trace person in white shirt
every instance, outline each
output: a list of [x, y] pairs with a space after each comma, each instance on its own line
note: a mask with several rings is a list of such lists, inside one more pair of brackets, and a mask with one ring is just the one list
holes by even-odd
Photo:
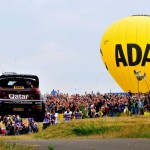
[[71, 121], [71, 120], [73, 117], [72, 110], [71, 112], [69, 107], [67, 107], [65, 112], [64, 113], [64, 121], [67, 122]]

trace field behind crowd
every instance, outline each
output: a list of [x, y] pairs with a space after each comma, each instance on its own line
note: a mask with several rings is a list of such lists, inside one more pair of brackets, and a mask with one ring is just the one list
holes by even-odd
[[25, 135], [13, 136], [1, 136], [1, 139], [6, 140], [12, 140], [29, 139], [27, 140], [34, 139], [74, 139], [101, 138], [150, 138], [150, 116], [130, 116], [116, 117], [110, 118], [112, 117], [100, 118], [88, 118], [80, 120], [77, 120], [73, 119], [72, 121], [68, 122], [64, 122], [61, 114], [59, 117], [59, 123], [53, 126], [51, 126], [44, 130], [42, 130], [42, 123], [37, 123], [37, 124], [39, 128], [39, 132], [37, 133]]

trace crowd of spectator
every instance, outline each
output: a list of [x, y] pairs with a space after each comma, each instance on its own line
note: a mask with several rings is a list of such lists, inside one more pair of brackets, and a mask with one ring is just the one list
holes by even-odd
[[139, 115], [149, 115], [150, 113], [150, 92], [145, 94], [141, 93], [137, 93], [133, 94], [130, 90], [128, 93], [123, 93], [117, 94], [119, 93], [114, 93], [100, 94], [98, 91], [96, 94], [92, 92], [93, 93], [89, 94], [85, 93], [84, 95], [75, 94], [75, 95], [64, 94], [58, 93], [54, 95], [50, 94], [47, 94], [45, 103], [46, 105], [46, 112], [51, 112], [52, 110], [58, 113], [63, 113], [64, 115], [64, 121], [69, 121], [73, 118], [77, 119], [77, 118], [90, 117], [88, 118], [104, 117], [108, 116], [111, 117], [118, 116], [123, 113], [129, 114], [132, 115], [132, 114]]
[[[69, 122], [73, 119], [94, 118], [101, 117], [111, 117], [120, 116], [121, 114], [134, 115], [141, 115], [150, 116], [150, 92], [146, 93], [133, 93], [129, 91], [128, 93], [114, 93], [100, 94], [98, 91], [96, 94], [92, 92], [93, 93], [88, 94], [86, 93], [83, 95], [76, 94], [72, 95], [59, 93], [55, 94], [46, 94], [45, 97], [45, 103], [46, 109], [44, 118], [43, 123], [43, 129], [45, 129], [49, 126], [51, 126], [57, 124], [59, 120], [58, 119], [59, 114], [63, 114], [64, 120], [65, 122]], [[5, 129], [1, 127], [0, 128], [0, 134], [12, 135], [16, 135], [27, 134], [33, 132], [37, 132], [38, 130], [37, 126], [33, 118], [28, 118], [28, 123], [23, 123], [22, 120], [19, 115], [15, 116], [11, 116], [13, 117], [11, 119], [9, 116], [5, 116], [2, 118], [0, 118], [4, 125], [5, 125]]]
[[0, 125], [0, 135], [19, 135], [31, 133], [38, 132], [38, 128], [33, 118], [31, 117], [28, 118], [28, 122], [23, 122], [21, 117], [18, 115], [14, 116], [16, 115], [11, 116], [11, 117], [7, 115], [3, 116], [0, 119], [4, 125], [4, 127], [1, 127]]

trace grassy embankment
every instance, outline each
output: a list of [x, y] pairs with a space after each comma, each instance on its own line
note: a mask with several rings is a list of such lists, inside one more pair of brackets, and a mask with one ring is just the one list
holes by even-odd
[[46, 139], [57, 138], [65, 139], [66, 138], [70, 139], [77, 138], [150, 138], [150, 117], [139, 116], [135, 116], [133, 117], [126, 117], [106, 118], [87, 119], [81, 120], [74, 120], [68, 123], [62, 123], [58, 125], [51, 127], [47, 128], [45, 131], [35, 134], [34, 137], [38, 139], [42, 138]]
[[144, 117], [146, 116], [133, 116], [131, 117], [116, 117], [112, 118], [108, 117], [104, 118], [95, 118], [89, 119], [89, 118], [81, 120], [71, 120], [73, 121], [67, 123], [65, 122], [60, 123], [56, 125], [48, 127], [46, 130], [42, 130], [42, 124], [40, 123], [38, 124], [39, 128], [39, 132], [34, 134], [17, 136], [11, 137], [6, 136], [1, 139], [66, 139], [87, 138], [150, 138], [150, 116]]

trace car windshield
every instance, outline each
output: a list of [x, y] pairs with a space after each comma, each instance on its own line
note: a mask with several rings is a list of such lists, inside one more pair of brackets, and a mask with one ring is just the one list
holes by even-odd
[[22, 89], [27, 88], [37, 88], [38, 86], [38, 82], [37, 82], [33, 79], [34, 80], [28, 79], [10, 79], [12, 80], [8, 79], [1, 79], [0, 82], [0, 87], [5, 88], [22, 88], [20, 89], [24, 88]]

